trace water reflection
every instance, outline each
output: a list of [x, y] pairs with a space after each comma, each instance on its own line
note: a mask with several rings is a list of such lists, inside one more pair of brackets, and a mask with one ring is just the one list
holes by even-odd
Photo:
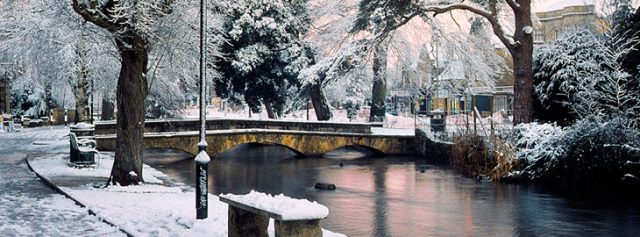
[[[460, 176], [443, 167], [426, 164], [419, 160], [408, 157], [382, 157], [367, 156], [348, 150], [339, 151], [317, 158], [296, 158], [295, 154], [281, 147], [249, 145], [243, 146], [214, 158], [210, 164], [210, 193], [246, 193], [253, 189], [273, 194], [283, 193], [289, 196], [317, 201], [329, 207], [331, 215], [321, 223], [326, 228], [353, 236], [544, 236], [548, 235], [577, 236], [591, 235], [602, 236], [640, 236], [640, 209], [637, 204], [598, 203], [567, 199], [532, 186], [487, 183], [479, 183]], [[192, 185], [194, 177], [192, 157], [187, 154], [166, 150], [145, 152], [145, 163], [152, 165], [177, 180]], [[316, 182], [334, 183], [338, 188], [334, 191], [319, 191], [312, 188]]]

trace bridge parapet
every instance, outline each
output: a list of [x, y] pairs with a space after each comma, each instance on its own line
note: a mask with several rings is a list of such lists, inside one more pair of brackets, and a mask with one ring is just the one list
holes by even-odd
[[[243, 119], [231, 119], [217, 118], [213, 119], [209, 118], [206, 122], [206, 130], [252, 129], [267, 129], [282, 130], [327, 132], [350, 133], [371, 134], [371, 127], [382, 127], [383, 123], [349, 123], [316, 121], [259, 120]], [[145, 133], [177, 132], [198, 131], [200, 127], [199, 120], [195, 119], [170, 119], [168, 120], [147, 120], [145, 123]], [[101, 121], [95, 123], [96, 135], [116, 134], [116, 125], [115, 121]]]

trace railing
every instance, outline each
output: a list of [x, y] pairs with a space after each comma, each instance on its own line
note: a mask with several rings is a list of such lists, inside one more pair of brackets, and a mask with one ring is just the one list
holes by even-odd
[[452, 142], [455, 137], [464, 135], [473, 134], [478, 135], [485, 138], [489, 138], [491, 135], [509, 133], [513, 127], [511, 120], [507, 118], [501, 117], [500, 113], [495, 113], [490, 117], [486, 116], [482, 117], [478, 111], [475, 111], [475, 121], [472, 113], [444, 116], [445, 125], [443, 130], [438, 128], [439, 125], [432, 123], [433, 119], [428, 116], [421, 115], [416, 118], [416, 128], [428, 131], [436, 138], [442, 141]]

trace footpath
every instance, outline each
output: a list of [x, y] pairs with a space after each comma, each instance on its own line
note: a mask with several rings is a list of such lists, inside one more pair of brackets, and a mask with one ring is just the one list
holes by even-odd
[[46, 129], [37, 129], [32, 134], [22, 133], [10, 133], [0, 132], [0, 236], [127, 236], [117, 228], [105, 223], [95, 216], [90, 214], [87, 209], [77, 205], [72, 201], [54, 191], [42, 183], [29, 169], [25, 160], [27, 153], [42, 152], [52, 148], [52, 146], [34, 146], [33, 141], [37, 138], [36, 134], [44, 134], [56, 136], [57, 133]]

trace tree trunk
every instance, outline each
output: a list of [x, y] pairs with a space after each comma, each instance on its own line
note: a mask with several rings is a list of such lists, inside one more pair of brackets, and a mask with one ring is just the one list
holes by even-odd
[[75, 88], [74, 93], [76, 108], [76, 113], [75, 122], [90, 122], [90, 115], [88, 99], [87, 93], [87, 89], [88, 85], [86, 68], [83, 60], [79, 60], [76, 65], [78, 68]]
[[47, 82], [45, 85], [45, 99], [47, 107], [46, 116], [49, 116], [50, 114], [50, 110], [57, 107], [57, 105], [53, 99], [52, 94], [52, 82]]
[[118, 183], [124, 186], [143, 182], [142, 168], [143, 154], [143, 137], [145, 120], [144, 115], [145, 109], [144, 102], [148, 92], [146, 80], [144, 73], [147, 67], [148, 56], [147, 41], [131, 32], [129, 37], [117, 38], [116, 41], [121, 57], [121, 70], [119, 75], [116, 93], [117, 109], [117, 122], [116, 133], [117, 131], [115, 160], [111, 173], [113, 184]]
[[513, 57], [514, 69], [514, 105], [513, 107], [514, 125], [522, 123], [528, 123], [533, 121], [533, 97], [534, 95], [532, 71], [533, 38], [531, 34], [526, 34], [522, 29], [527, 26], [532, 26], [531, 15], [530, 0], [522, 0], [518, 2], [522, 8], [515, 13], [515, 33], [514, 37], [516, 41], [520, 42], [519, 46], [513, 47], [510, 51]]
[[330, 108], [322, 91], [322, 89], [320, 85], [319, 84], [315, 84], [311, 86], [309, 95], [316, 114], [317, 120], [322, 121], [327, 121], [331, 119], [332, 115]]
[[372, 93], [371, 110], [370, 115], [369, 122], [380, 122], [384, 121], [386, 109], [385, 103], [387, 86], [386, 70], [387, 68], [387, 57], [388, 45], [390, 41], [389, 39], [385, 39], [380, 44], [376, 46], [374, 53], [373, 70], [374, 75], [373, 82]]
[[103, 95], [101, 105], [102, 103], [101, 114], [101, 120], [113, 120], [114, 118], [114, 114], [115, 106], [111, 96], [105, 95]]
[[266, 100], [263, 100], [263, 104], [265, 105], [265, 109], [267, 112], [269, 120], [270, 119], [276, 119], [276, 118], [273, 107], [272, 106], [270, 102]]

